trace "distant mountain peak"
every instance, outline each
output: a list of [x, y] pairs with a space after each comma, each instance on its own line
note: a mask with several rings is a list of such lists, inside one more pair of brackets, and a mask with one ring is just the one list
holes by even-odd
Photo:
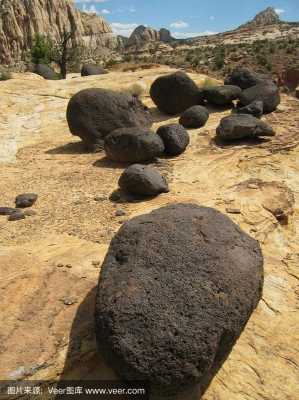
[[257, 14], [252, 20], [245, 24], [240, 26], [240, 28], [246, 28], [264, 26], [276, 24], [282, 23], [281, 22], [279, 15], [278, 15], [273, 7], [269, 7]]

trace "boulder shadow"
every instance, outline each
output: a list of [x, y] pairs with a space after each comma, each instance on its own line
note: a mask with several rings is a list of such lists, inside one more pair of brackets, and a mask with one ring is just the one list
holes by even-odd
[[271, 139], [267, 139], [259, 137], [255, 138], [249, 138], [239, 139], [231, 141], [224, 141], [224, 140], [217, 137], [211, 139], [210, 144], [212, 146], [216, 146], [220, 148], [226, 149], [238, 147], [255, 147], [259, 145], [265, 144], [271, 141]]
[[179, 114], [175, 115], [169, 115], [161, 113], [157, 107], [150, 107], [149, 110], [151, 117], [153, 123], [157, 123], [166, 121], [172, 119], [177, 118], [180, 116]]
[[52, 155], [63, 154], [86, 154], [91, 153], [81, 140], [76, 142], [72, 142], [46, 151], [45, 153], [48, 154]]
[[126, 163], [114, 161], [109, 159], [108, 157], [104, 156], [104, 157], [98, 160], [93, 163], [93, 166], [98, 168], [115, 169], [124, 169], [131, 165], [133, 163]]
[[[72, 325], [69, 338], [69, 344], [63, 370], [56, 387], [59, 389], [65, 387], [65, 381], [91, 381], [119, 381], [119, 379], [111, 369], [106, 364], [97, 350], [95, 335], [94, 318], [95, 302], [97, 287], [94, 287], [87, 295], [78, 308], [74, 319]], [[65, 398], [63, 395], [56, 395], [55, 399], [60, 399]]]
[[130, 194], [125, 192], [119, 188], [115, 190], [114, 190], [109, 197], [109, 200], [114, 203], [117, 204], [139, 203], [150, 201], [157, 197], [156, 195], [152, 196], [139, 196]]

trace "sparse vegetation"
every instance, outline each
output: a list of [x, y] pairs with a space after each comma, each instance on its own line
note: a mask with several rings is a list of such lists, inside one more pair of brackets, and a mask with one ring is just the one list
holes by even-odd
[[0, 81], [5, 81], [11, 79], [12, 79], [12, 75], [10, 71], [5, 69], [0, 69]]

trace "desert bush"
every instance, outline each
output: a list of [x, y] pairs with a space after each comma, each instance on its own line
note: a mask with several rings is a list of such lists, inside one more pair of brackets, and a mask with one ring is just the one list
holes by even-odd
[[44, 64], [48, 65], [51, 61], [51, 56], [53, 49], [53, 43], [50, 38], [38, 33], [38, 34], [35, 35], [33, 45], [31, 49], [31, 61], [35, 64]]
[[10, 71], [9, 70], [1, 69], [0, 70], [0, 81], [5, 81], [11, 79], [12, 79], [12, 75]]

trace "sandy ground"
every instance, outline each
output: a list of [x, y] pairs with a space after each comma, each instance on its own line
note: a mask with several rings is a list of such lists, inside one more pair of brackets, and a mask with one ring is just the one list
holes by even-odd
[[[191, 202], [214, 207], [226, 213], [246, 231], [261, 242], [265, 259], [265, 282], [263, 298], [234, 349], [203, 398], [207, 400], [292, 400], [299, 398], [298, 373], [298, 306], [299, 216], [298, 211], [299, 181], [299, 100], [283, 95], [281, 104], [276, 112], [264, 118], [276, 129], [277, 136], [270, 140], [253, 143], [240, 143], [234, 146], [220, 147], [214, 142], [215, 130], [221, 118], [230, 112], [213, 110], [206, 127], [190, 131], [191, 145], [181, 157], [159, 159], [154, 165], [168, 177], [171, 192], [147, 201], [116, 203], [109, 200], [124, 166], [110, 162], [103, 153], [91, 154], [86, 153], [79, 140], [70, 135], [65, 118], [66, 106], [71, 95], [84, 88], [93, 87], [121, 89], [140, 79], [149, 85], [157, 76], [171, 71], [168, 66], [132, 72], [113, 72], [103, 76], [83, 78], [71, 77], [66, 81], [47, 81], [31, 74], [16, 74], [13, 80], [0, 83], [0, 180], [1, 206], [13, 206], [15, 195], [24, 192], [34, 192], [40, 195], [35, 206], [38, 215], [15, 222], [9, 222], [1, 215], [0, 250], [1, 303], [0, 308], [0, 380], [27, 377], [35, 379], [90, 378], [103, 379], [114, 375], [96, 353], [93, 329], [93, 314], [94, 294], [103, 258], [112, 237], [124, 220], [172, 202]], [[142, 99], [151, 109], [155, 121], [154, 128], [177, 120], [158, 113], [147, 92]], [[275, 216], [281, 209], [288, 222], [280, 223]], [[206, 77], [199, 75], [190, 74], [199, 85]], [[117, 209], [123, 209], [127, 215], [120, 217], [114, 216]]]

